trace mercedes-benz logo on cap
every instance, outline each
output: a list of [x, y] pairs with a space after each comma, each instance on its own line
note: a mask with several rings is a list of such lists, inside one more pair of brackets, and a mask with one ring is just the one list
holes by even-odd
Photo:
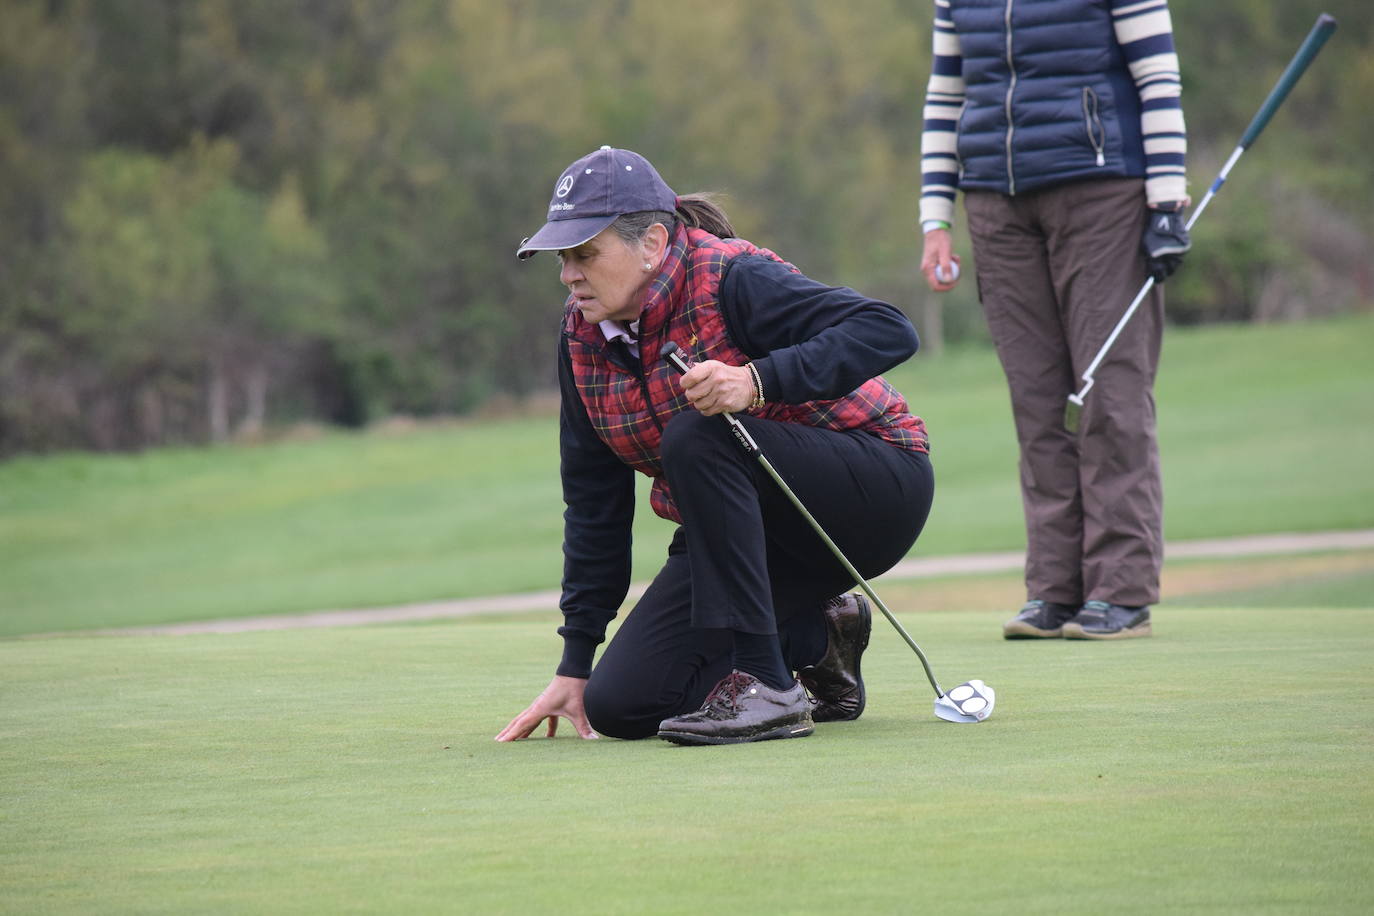
[[574, 177], [571, 175], [566, 175], [561, 178], [556, 187], [556, 197], [563, 198], [569, 194], [574, 184]]

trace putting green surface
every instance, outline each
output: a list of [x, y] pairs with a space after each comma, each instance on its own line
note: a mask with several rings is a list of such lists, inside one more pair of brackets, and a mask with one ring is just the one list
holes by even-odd
[[566, 725], [558, 738], [497, 745], [491, 737], [546, 684], [558, 652], [551, 615], [427, 625], [189, 637], [73, 638], [0, 642], [0, 912], [547, 912], [552, 913], [1369, 912], [1373, 909], [1374, 609], [1184, 609], [1159, 610], [1154, 639], [1110, 643], [1001, 641], [1001, 613], [945, 612], [902, 615], [947, 686], [981, 676], [998, 690], [997, 712], [980, 726], [938, 722], [917, 660], [880, 619], [864, 666], [871, 698], [861, 721], [820, 726], [812, 738], [724, 748], [677, 748], [661, 742], [578, 741]]

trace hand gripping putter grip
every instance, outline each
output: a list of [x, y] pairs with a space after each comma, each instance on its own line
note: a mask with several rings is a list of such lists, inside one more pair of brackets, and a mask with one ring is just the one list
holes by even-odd
[[[941, 689], [923, 652], [882, 601], [782, 478], [742, 424], [730, 412], [720, 414], [728, 424], [735, 440], [747, 454], [753, 456], [786, 496], [868, 597], [916, 654], [935, 693], [934, 712], [939, 719], [957, 723], [978, 723], [991, 716], [995, 702], [995, 691], [981, 680], [976, 679], [964, 682], [946, 693]], [[660, 355], [682, 374], [690, 368], [677, 345], [670, 341], [661, 348]]]
[[[1337, 20], [1324, 12], [1319, 17], [1303, 43], [1290, 62], [1188, 221], [1185, 227], [1190, 231], [1212, 199], [1225, 182], [1231, 170], [1246, 149], [1256, 140], [1338, 25]], [[1147, 279], [1081, 377], [1083, 385], [1077, 392], [1068, 395], [1063, 425], [1071, 433], [1077, 433], [1085, 397], [1094, 384], [1096, 370], [1155, 282], [1152, 277]]]

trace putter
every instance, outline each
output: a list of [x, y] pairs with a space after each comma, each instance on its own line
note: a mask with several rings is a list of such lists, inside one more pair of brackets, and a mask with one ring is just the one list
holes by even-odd
[[[962, 683], [947, 693], [942, 690], [923, 651], [896, 619], [883, 602], [782, 478], [744, 427], [730, 412], [720, 414], [728, 424], [737, 443], [750, 455], [754, 457], [802, 515], [840, 563], [916, 654], [935, 693], [934, 714], [944, 721], [969, 724], [980, 722], [992, 714], [995, 702], [995, 691], [981, 680], [975, 679]], [[661, 348], [660, 355], [682, 374], [690, 369], [677, 344], [670, 341]]]
[[[1185, 226], [1189, 231], [1226, 180], [1231, 170], [1243, 153], [1258, 137], [1338, 25], [1337, 20], [1323, 12], [1244, 133], [1239, 143], [1225, 163]], [[1077, 433], [1085, 397], [1094, 384], [1094, 373], [1117, 338], [1155, 283], [1152, 277], [1147, 279], [1142, 287], [1081, 377], [1083, 385], [1077, 392], [1068, 394], [1063, 426], [1071, 433]]]

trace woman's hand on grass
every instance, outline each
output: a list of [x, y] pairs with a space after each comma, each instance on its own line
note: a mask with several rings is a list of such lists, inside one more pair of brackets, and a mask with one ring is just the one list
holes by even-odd
[[529, 737], [544, 719], [548, 719], [547, 737], [555, 738], [559, 717], [567, 718], [583, 739], [594, 739], [599, 737], [592, 729], [584, 711], [583, 697], [587, 683], [586, 679], [561, 676], [555, 676], [552, 681], [530, 706], [512, 720], [496, 738], [497, 741], [513, 741]]

